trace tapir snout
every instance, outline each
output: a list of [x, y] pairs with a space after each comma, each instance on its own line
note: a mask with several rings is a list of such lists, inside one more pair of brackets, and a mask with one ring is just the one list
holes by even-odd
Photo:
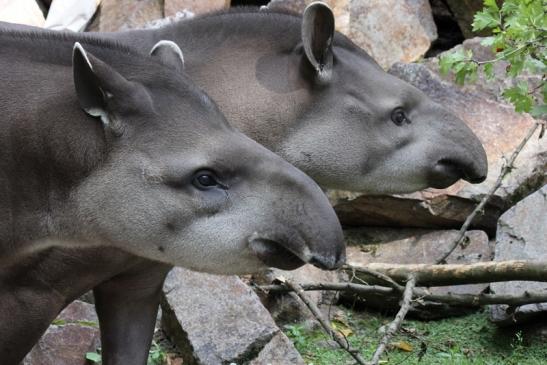
[[271, 186], [264, 186], [264, 197], [271, 195], [270, 199], [275, 202], [270, 208], [272, 215], [258, 221], [266, 230], [261, 232], [260, 228], [249, 237], [249, 248], [265, 265], [288, 270], [294, 269], [308, 263], [325, 270], [335, 270], [345, 263], [345, 247], [342, 230], [337, 217], [323, 191], [304, 174], [281, 159], [274, 163], [270, 161], [263, 164], [266, 174], [270, 174], [271, 178], [265, 179], [270, 182]]
[[437, 123], [445, 127], [437, 129], [438, 139], [440, 142], [438, 148], [433, 150], [435, 154], [434, 159], [435, 162], [428, 177], [428, 181], [429, 185], [435, 188], [445, 188], [462, 179], [474, 184], [483, 182], [487, 176], [488, 168], [487, 155], [479, 139], [463, 121], [452, 114], [447, 112], [441, 107], [435, 104], [436, 111], [433, 115], [443, 115], [441, 123]]

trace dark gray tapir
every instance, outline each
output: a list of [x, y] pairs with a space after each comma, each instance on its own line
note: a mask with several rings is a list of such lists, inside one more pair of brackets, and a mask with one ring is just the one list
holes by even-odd
[[308, 262], [327, 269], [337, 268], [345, 259], [341, 227], [324, 193], [310, 178], [264, 147], [230, 127], [214, 103], [182, 74], [183, 55], [174, 43], [163, 41], [153, 47], [150, 56], [143, 56], [115, 42], [74, 35], [0, 30], [0, 365], [17, 365], [60, 311], [69, 303], [93, 287], [102, 334], [103, 364], [145, 365], [155, 321], [161, 288], [166, 272], [174, 265], [221, 274], [252, 272], [271, 266], [292, 269]]

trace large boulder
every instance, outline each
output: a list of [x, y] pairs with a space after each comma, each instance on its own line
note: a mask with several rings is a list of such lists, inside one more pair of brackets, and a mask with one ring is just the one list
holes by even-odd
[[98, 11], [95, 16], [93, 22], [89, 25], [88, 30], [106, 32], [140, 28], [153, 21], [163, 17], [163, 0], [102, 0]]
[[[447, 250], [458, 236], [458, 231], [452, 230], [442, 230], [371, 228], [372, 227], [351, 229], [345, 231], [347, 247], [347, 263], [356, 266], [365, 266], [370, 263], [413, 264], [431, 264]], [[467, 238], [465, 248], [458, 247], [447, 261], [451, 264], [467, 264], [492, 260], [493, 250], [487, 236], [484, 232], [475, 230], [466, 232]], [[421, 302], [413, 306], [410, 313], [418, 317], [430, 319], [462, 314], [469, 309], [427, 302]], [[363, 300], [365, 306], [383, 310], [390, 309], [395, 310], [399, 309], [400, 295], [389, 297], [373, 295], [360, 295], [358, 299]], [[488, 284], [465, 285], [434, 287], [428, 288], [432, 294], [478, 294], [488, 289]], [[354, 277], [350, 275], [356, 283], [369, 279], [358, 275]]]
[[[495, 256], [495, 261], [510, 260], [540, 260], [547, 261], [547, 185], [532, 194], [502, 215], [499, 221], [496, 241]], [[491, 320], [500, 325], [509, 325], [547, 318], [547, 303], [522, 305], [516, 308], [510, 308], [506, 305], [497, 305], [491, 306]], [[497, 294], [521, 295], [528, 291], [547, 293], [547, 283], [520, 281], [491, 283], [491, 290]]]
[[235, 363], [239, 364], [253, 362], [258, 364], [259, 359], [283, 359], [278, 363], [303, 364], [303, 360], [290, 342], [284, 336], [255, 293], [236, 276], [219, 276], [194, 272], [179, 268], [174, 268], [166, 280], [162, 302], [162, 324], [164, 329], [182, 351], [184, 358], [184, 364], [205, 364], [210, 365]]
[[[335, 14], [337, 30], [348, 36], [358, 45], [363, 48], [383, 67], [387, 69], [394, 63], [399, 61], [408, 62], [417, 60], [425, 54], [433, 41], [437, 38], [436, 26], [433, 20], [429, 1], [425, 0], [325, 0]], [[268, 6], [273, 9], [285, 9], [300, 13], [314, 0], [272, 0]]]
[[98, 320], [93, 305], [79, 301], [75, 301], [69, 305], [64, 309], [23, 361], [23, 365], [84, 365], [88, 364], [84, 356], [88, 352], [95, 352], [100, 345], [100, 335], [98, 325]]
[[224, 9], [230, 7], [230, 0], [164, 0], [164, 15], [167, 17], [175, 16], [179, 12], [185, 11], [189, 11], [196, 15], [205, 13]]

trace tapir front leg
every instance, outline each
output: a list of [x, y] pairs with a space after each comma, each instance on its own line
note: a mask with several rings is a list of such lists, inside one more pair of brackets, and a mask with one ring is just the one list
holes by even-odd
[[153, 334], [163, 283], [171, 266], [144, 260], [139, 264], [94, 288], [94, 295], [100, 324], [102, 348], [102, 365], [146, 365]]

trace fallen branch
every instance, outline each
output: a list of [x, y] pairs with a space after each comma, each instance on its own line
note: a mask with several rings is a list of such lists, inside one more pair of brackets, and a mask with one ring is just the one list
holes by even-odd
[[[390, 277], [395, 281], [400, 283], [405, 282], [409, 275], [415, 275], [417, 285], [422, 286], [435, 286], [458, 285], [507, 281], [528, 281], [547, 282], [547, 261], [536, 261], [512, 260], [510, 261], [502, 261], [482, 262], [471, 264], [457, 264], [441, 265], [419, 264], [409, 264], [405, 265], [401, 264], [372, 263], [365, 265], [367, 269], [381, 273]], [[372, 280], [367, 275], [363, 280]]]
[[499, 175], [495, 183], [485, 196], [484, 196], [476, 207], [466, 219], [461, 228], [456, 239], [446, 252], [438, 259], [436, 261], [437, 264], [442, 264], [446, 263], [446, 259], [453, 253], [455, 249], [463, 243], [466, 237], [466, 232], [476, 216], [481, 212], [486, 204], [501, 185], [504, 177], [510, 173], [514, 168], [514, 162], [526, 144], [531, 138], [535, 132], [543, 123], [541, 122], [536, 122], [529, 130], [525, 137], [515, 149], [508, 160], [504, 162]]
[[[416, 287], [414, 290], [414, 297], [427, 301], [466, 307], [478, 307], [483, 305], [504, 304], [515, 306], [538, 303], [543, 303], [547, 302], [547, 293], [541, 292], [525, 292], [519, 295], [481, 294], [458, 294], [454, 293], [440, 294], [432, 294], [429, 290]], [[372, 295], [391, 297], [400, 294], [397, 290], [388, 287], [372, 285], [367, 285], [352, 283], [301, 283], [300, 287], [305, 291], [329, 290], [342, 292], [359, 295], [366, 297]], [[293, 290], [285, 285], [265, 285], [256, 287], [260, 290], [271, 293], [286, 293]]]
[[381, 339], [379, 344], [369, 364], [373, 365], [377, 365], [379, 363], [381, 355], [383, 354], [387, 345], [391, 339], [400, 328], [403, 321], [410, 308], [412, 300], [414, 287], [415, 287], [416, 283], [415, 277], [411, 275], [408, 280], [405, 286], [402, 303], [400, 309], [396, 315], [394, 320], [385, 328], [385, 332]]
[[326, 320], [321, 312], [314, 303], [310, 301], [299, 284], [287, 280], [284, 284], [291, 289], [298, 298], [307, 306], [310, 311], [319, 322], [328, 335], [338, 343], [340, 347], [346, 351], [356, 360], [358, 364], [365, 365], [366, 363], [364, 359], [360, 356], [359, 350], [353, 349], [345, 338], [338, 333], [332, 329], [327, 319]]

